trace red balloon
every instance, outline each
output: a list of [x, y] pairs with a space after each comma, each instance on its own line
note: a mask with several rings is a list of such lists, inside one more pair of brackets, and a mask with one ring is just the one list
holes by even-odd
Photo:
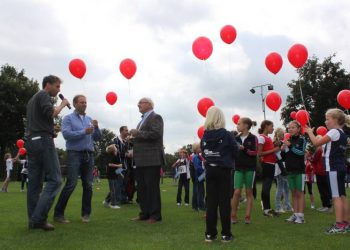
[[282, 58], [279, 53], [273, 52], [269, 54], [268, 54], [265, 59], [265, 64], [268, 70], [274, 74], [277, 74], [280, 70], [282, 68], [283, 62]]
[[213, 101], [209, 98], [205, 97], [205, 98], [200, 99], [197, 105], [197, 108], [200, 114], [204, 117], [206, 117], [206, 115], [207, 111], [210, 107], [215, 105]]
[[200, 126], [202, 127], [198, 128], [197, 134], [200, 139], [202, 139], [202, 138], [204, 134], [204, 126]]
[[326, 135], [328, 131], [326, 127], [322, 126], [318, 127], [316, 131], [317, 135], [321, 135], [322, 136]]
[[234, 124], [238, 124], [238, 122], [240, 118], [241, 117], [237, 114], [232, 117], [232, 122], [233, 120]]
[[201, 60], [205, 60], [209, 58], [211, 55], [213, 50], [213, 46], [211, 40], [206, 37], [199, 37], [193, 42], [192, 46], [192, 50], [194, 54], [197, 58]]
[[301, 44], [295, 44], [289, 49], [288, 54], [288, 59], [291, 64], [296, 68], [300, 68], [304, 65], [307, 60], [308, 56], [308, 52], [305, 46]]
[[22, 148], [19, 149], [19, 154], [21, 155], [25, 155], [26, 153], [26, 149], [22, 147]]
[[117, 99], [117, 95], [116, 93], [111, 91], [112, 92], [108, 92], [106, 95], [106, 100], [110, 105], [114, 105], [116, 103]]
[[284, 136], [284, 141], [286, 141], [290, 139], [291, 135], [290, 133], [285, 133]]
[[300, 124], [302, 127], [306, 125], [309, 121], [309, 113], [305, 110], [299, 110], [296, 114], [296, 119]]
[[86, 72], [86, 66], [84, 62], [80, 59], [74, 59], [70, 61], [69, 65], [69, 69], [72, 75], [80, 79], [82, 79], [84, 76]]
[[294, 121], [296, 118], [296, 114], [297, 112], [296, 111], [292, 111], [290, 114], [290, 116]]
[[278, 92], [274, 91], [270, 91], [267, 95], [265, 99], [266, 103], [266, 104], [271, 110], [276, 111], [280, 108], [282, 101], [282, 100]]
[[350, 107], [350, 90], [343, 90], [339, 92], [337, 96], [337, 100], [340, 106], [341, 106], [345, 109], [349, 109]]
[[16, 144], [19, 149], [24, 147], [24, 141], [22, 139], [18, 139], [20, 140], [17, 140]]
[[231, 25], [226, 25], [221, 29], [220, 34], [221, 38], [225, 43], [230, 44], [234, 42], [236, 38], [237, 34], [236, 29]]
[[121, 62], [119, 67], [120, 71], [125, 78], [130, 79], [135, 75], [137, 68], [136, 64], [132, 59], [126, 58], [128, 59], [125, 59]]

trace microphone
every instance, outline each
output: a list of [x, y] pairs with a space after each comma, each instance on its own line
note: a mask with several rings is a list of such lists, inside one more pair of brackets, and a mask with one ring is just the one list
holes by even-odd
[[[63, 98], [65, 97], [61, 94], [58, 95], [61, 100], [65, 99]], [[70, 110], [71, 108], [70, 104], [69, 103], [67, 106]]]

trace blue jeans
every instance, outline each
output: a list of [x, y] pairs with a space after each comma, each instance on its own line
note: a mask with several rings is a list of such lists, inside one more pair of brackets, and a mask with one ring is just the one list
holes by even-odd
[[[275, 198], [275, 204], [276, 210], [283, 208], [287, 210], [290, 210], [292, 207], [289, 200], [289, 191], [288, 180], [286, 176], [278, 175], [277, 177], [276, 175], [277, 187]], [[283, 194], [284, 202], [284, 207], [281, 206], [281, 200]]]
[[[46, 224], [48, 213], [60, 188], [62, 182], [59, 162], [54, 142], [52, 137], [48, 135], [41, 135], [43, 136], [29, 137], [26, 143], [26, 146], [28, 158], [28, 181], [27, 204], [27, 211], [30, 225], [35, 225]], [[45, 178], [46, 183], [43, 189], [43, 182]]]
[[92, 187], [93, 181], [93, 163], [94, 161], [93, 156], [93, 152], [81, 151], [75, 151], [67, 150], [67, 168], [68, 174], [66, 183], [61, 193], [55, 208], [54, 217], [63, 217], [65, 209], [67, 205], [68, 201], [77, 184], [79, 174], [82, 181], [83, 192], [82, 199], [82, 203], [81, 216], [89, 216], [91, 213]]

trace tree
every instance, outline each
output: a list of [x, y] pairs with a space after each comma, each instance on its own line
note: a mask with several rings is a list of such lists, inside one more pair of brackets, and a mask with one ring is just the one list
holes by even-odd
[[29, 100], [39, 89], [38, 82], [25, 76], [25, 73], [23, 69], [19, 72], [13, 67], [6, 64], [6, 65], [1, 66], [0, 73], [0, 149], [0, 157], [2, 158], [6, 150], [15, 153], [15, 143], [17, 139], [23, 138], [25, 129], [26, 104]]
[[104, 175], [105, 171], [105, 167], [106, 151], [105, 151], [107, 146], [113, 143], [113, 140], [116, 136], [116, 134], [108, 129], [101, 129], [101, 138], [99, 141], [95, 142], [94, 143], [95, 153], [96, 151], [95, 160], [95, 165], [97, 165], [101, 173], [101, 175]]
[[310, 121], [312, 127], [317, 127], [323, 125], [325, 120], [324, 115], [328, 108], [340, 107], [337, 102], [337, 98], [338, 92], [344, 89], [349, 88], [350, 84], [350, 76], [342, 66], [342, 62], [334, 62], [335, 54], [334, 54], [326, 58], [325, 58], [323, 62], [319, 62], [319, 59], [315, 56], [308, 60], [306, 64], [301, 68], [297, 70], [299, 76], [297, 80], [293, 80], [287, 84], [291, 90], [291, 94], [287, 98], [286, 105], [282, 110], [281, 116], [285, 125], [291, 120], [290, 115], [291, 111], [296, 111], [303, 108], [300, 88], [302, 88], [303, 96], [304, 97], [306, 110], [310, 113]]

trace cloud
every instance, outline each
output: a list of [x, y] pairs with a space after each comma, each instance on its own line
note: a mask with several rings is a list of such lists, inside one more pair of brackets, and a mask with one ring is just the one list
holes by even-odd
[[[154, 100], [157, 112], [163, 116], [165, 123], [165, 136], [164, 140], [167, 152], [173, 152], [181, 146], [192, 142], [197, 139], [197, 129], [205, 122], [197, 110], [197, 101], [204, 96], [211, 97], [226, 115], [228, 129], [233, 129], [232, 114], [251, 117], [260, 122], [263, 118], [259, 91], [254, 95], [249, 92], [250, 87], [271, 82], [284, 100], [289, 92], [286, 83], [297, 77], [295, 70], [291, 67], [286, 57], [289, 47], [296, 42], [304, 43], [309, 51], [310, 56], [314, 54], [322, 58], [336, 52], [345, 67], [350, 68], [350, 53], [348, 43], [350, 36], [346, 33], [350, 24], [349, 16], [350, 4], [346, 1], [306, 1], [298, 0], [291, 2], [273, 0], [241, 2], [233, 1], [186, 0], [105, 1], [83, 0], [70, 1], [22, 0], [12, 1], [6, 0], [0, 2], [0, 64], [8, 63], [26, 71], [27, 75], [40, 81], [47, 74], [56, 74], [63, 78], [62, 93], [71, 100], [75, 94], [82, 93], [88, 97], [88, 114], [99, 120], [101, 126], [117, 132], [120, 126], [126, 124], [131, 128], [136, 126], [140, 118], [136, 104], [141, 97], [148, 96]], [[191, 50], [192, 41], [199, 36], [208, 36], [214, 44], [213, 54], [206, 62], [200, 61], [194, 57]], [[264, 64], [265, 56], [271, 51], [277, 51], [282, 55], [284, 62], [282, 69], [276, 76], [267, 71]], [[138, 68], [135, 76], [129, 82], [119, 73], [119, 62], [126, 57], [134, 58]], [[70, 75], [68, 68], [69, 61], [77, 57], [83, 59], [87, 66], [87, 73], [82, 81]], [[220, 39], [219, 31], [225, 24], [231, 24], [236, 27], [238, 34], [236, 41], [231, 45], [224, 44]], [[105, 96], [108, 91], [115, 91], [119, 97], [116, 105], [111, 106], [106, 103]], [[280, 125], [279, 114], [266, 110], [267, 118]], [[64, 141], [62, 136], [55, 141], [59, 147], [64, 147]], [[63, 116], [71, 111], [64, 110]]]

